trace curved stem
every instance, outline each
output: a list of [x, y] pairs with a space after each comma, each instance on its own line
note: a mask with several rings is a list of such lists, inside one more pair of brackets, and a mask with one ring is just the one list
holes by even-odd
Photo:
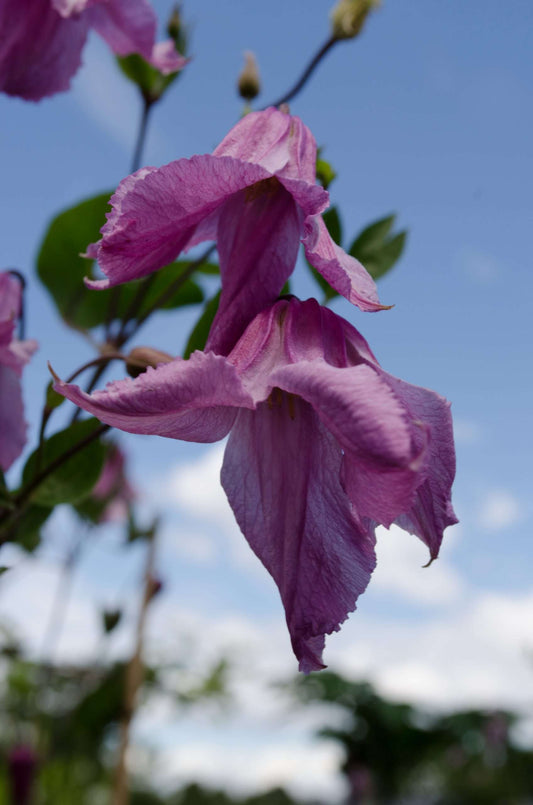
[[144, 148], [148, 124], [150, 113], [154, 102], [146, 98], [143, 98], [143, 106], [139, 128], [133, 156], [132, 160], [131, 173], [135, 173], [139, 168], [141, 164], [143, 150]]
[[305, 69], [300, 77], [292, 87], [287, 92], [274, 102], [262, 108], [264, 110], [270, 106], [277, 107], [292, 100], [303, 88], [319, 64], [333, 46], [340, 40], [332, 35], [321, 47], [313, 57]]

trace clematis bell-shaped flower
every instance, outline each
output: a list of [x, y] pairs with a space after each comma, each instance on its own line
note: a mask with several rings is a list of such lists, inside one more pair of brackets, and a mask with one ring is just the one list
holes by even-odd
[[8, 272], [1, 272], [0, 277], [0, 468], [5, 472], [20, 454], [26, 442], [26, 423], [24, 419], [22, 394], [20, 380], [23, 368], [37, 347], [37, 343], [32, 340], [19, 341], [15, 336], [15, 329], [21, 310], [22, 291], [19, 281]]
[[432, 559], [438, 554], [444, 528], [456, 521], [450, 501], [455, 460], [449, 404], [436, 393], [398, 380], [382, 370], [363, 337], [352, 326], [314, 300], [304, 301], [282, 299], [255, 318], [228, 356], [196, 352], [187, 360], [177, 359], [137, 377], [109, 384], [105, 390], [88, 395], [73, 385], [57, 382], [54, 389], [104, 422], [132, 433], [155, 434], [190, 441], [213, 442], [230, 432], [221, 475], [222, 483], [242, 532], [279, 587], [294, 651], [304, 672], [319, 668], [326, 635], [338, 629], [367, 585], [375, 563], [375, 525], [397, 523], [426, 542]]
[[145, 167], [122, 181], [111, 200], [112, 209], [102, 230], [102, 239], [88, 248], [87, 256], [97, 259], [107, 279], [86, 282], [90, 288], [105, 288], [147, 275], [172, 261], [181, 252], [205, 240], [216, 240], [220, 261], [222, 288], [219, 308], [211, 329], [208, 348], [226, 355], [253, 317], [276, 299], [294, 268], [300, 242], [304, 245], [307, 258], [337, 291], [364, 311], [382, 310], [374, 282], [362, 265], [333, 242], [320, 215], [328, 205], [329, 194], [315, 183], [316, 143], [309, 129], [296, 117], [272, 108], [247, 115], [232, 129], [212, 154], [177, 160], [161, 168]]
[[116, 55], [123, 56], [136, 52], [165, 74], [179, 71], [187, 60], [177, 53], [172, 39], [155, 45], [156, 16], [148, 0], [0, 0], [0, 91], [34, 101], [68, 89], [71, 79], [81, 65], [81, 53], [90, 29], [94, 29], [107, 43]]

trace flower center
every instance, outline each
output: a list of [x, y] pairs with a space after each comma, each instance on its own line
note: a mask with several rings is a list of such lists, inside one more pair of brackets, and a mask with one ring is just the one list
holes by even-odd
[[275, 176], [262, 180], [251, 185], [245, 189], [245, 198], [247, 203], [251, 202], [264, 195], [272, 196], [277, 192], [280, 187], [280, 183]]
[[291, 421], [296, 419], [296, 406], [295, 402], [296, 398], [293, 394], [284, 391], [278, 387], [274, 387], [271, 392], [267, 400], [267, 403], [270, 410], [277, 409], [283, 409], [286, 404]]

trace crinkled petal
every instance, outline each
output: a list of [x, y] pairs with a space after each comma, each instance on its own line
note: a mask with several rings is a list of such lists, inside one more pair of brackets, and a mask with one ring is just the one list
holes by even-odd
[[88, 31], [88, 21], [83, 14], [63, 18], [52, 6], [49, 0], [3, 0], [0, 4], [0, 91], [29, 100], [35, 101], [69, 88], [71, 78], [81, 64], [81, 53]]
[[280, 393], [271, 404], [263, 403], [256, 412], [240, 411], [227, 446], [221, 476], [222, 483], [241, 529], [251, 547], [275, 580], [284, 606], [293, 648], [303, 672], [323, 668], [322, 653], [325, 635], [337, 630], [355, 606], [358, 596], [365, 590], [375, 565], [374, 538], [357, 520], [339, 479], [342, 456], [340, 448], [307, 403]]
[[18, 373], [8, 366], [0, 364], [0, 467], [5, 473], [20, 454], [26, 442], [26, 432], [27, 428], [23, 413], [23, 401], [20, 381]]
[[132, 53], [138, 53], [155, 67], [165, 74], [178, 71], [184, 66], [187, 60], [177, 53], [173, 41], [169, 40], [155, 45], [157, 19], [155, 13], [148, 0], [107, 0], [107, 2], [91, 3], [86, 13], [91, 25], [118, 56], [125, 56]]
[[262, 165], [273, 174], [283, 177], [301, 179], [310, 184], [315, 184], [316, 160], [316, 142], [311, 132], [298, 118], [271, 107], [267, 110], [247, 114], [235, 125], [213, 152], [217, 156], [228, 156]]
[[309, 216], [304, 223], [304, 232], [303, 243], [307, 259], [337, 292], [364, 311], [377, 311], [385, 308], [379, 301], [375, 283], [364, 267], [354, 258], [344, 252], [332, 239], [325, 224], [320, 216]]
[[195, 352], [188, 360], [176, 359], [155, 369], [150, 368], [134, 380], [129, 378], [109, 384], [106, 389], [89, 394], [82, 391], [78, 386], [57, 381], [54, 386], [55, 390], [105, 423], [131, 433], [152, 434], [189, 441], [204, 442], [214, 442], [224, 437], [232, 426], [238, 406], [253, 407], [254, 403], [243, 387], [235, 369], [223, 357], [208, 353]]
[[222, 288], [219, 308], [211, 328], [207, 348], [219, 353], [228, 354], [250, 321], [267, 306], [275, 301], [294, 268], [299, 247], [300, 215], [291, 195], [274, 178], [238, 193], [225, 203], [219, 214], [218, 239], [217, 243], [220, 261]]
[[190, 246], [196, 226], [235, 193], [270, 176], [261, 166], [226, 158], [216, 158], [209, 154], [175, 161], [159, 169], [147, 168], [124, 180], [111, 200], [113, 210], [108, 216], [108, 222], [102, 229], [102, 239], [88, 249], [88, 255], [97, 259], [108, 280], [88, 282], [89, 287], [103, 288], [145, 276], [174, 260], [185, 246]]
[[286, 366], [274, 372], [269, 379], [273, 385], [304, 398], [312, 405], [325, 425], [334, 435], [345, 452], [342, 477], [347, 493], [359, 516], [389, 526], [396, 517], [407, 510], [413, 502], [415, 490], [420, 483], [420, 469], [425, 452], [424, 432], [409, 418], [408, 411], [384, 379], [373, 368], [363, 365], [338, 369], [319, 359]]
[[455, 474], [455, 453], [453, 437], [453, 428], [449, 402], [433, 391], [412, 385], [389, 375], [388, 379], [397, 396], [402, 400], [413, 419], [422, 422], [429, 432], [429, 445], [422, 481], [416, 491], [414, 504], [407, 512], [396, 518], [396, 524], [417, 536], [429, 547], [431, 558], [435, 558], [438, 554], [445, 528], [458, 522], [451, 503], [451, 489]]

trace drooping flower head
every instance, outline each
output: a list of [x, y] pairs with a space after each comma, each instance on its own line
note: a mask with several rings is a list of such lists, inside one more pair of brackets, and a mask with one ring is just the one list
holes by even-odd
[[26, 423], [24, 419], [22, 393], [20, 379], [23, 368], [37, 347], [36, 341], [31, 340], [20, 341], [16, 338], [15, 329], [21, 312], [22, 292], [20, 282], [8, 272], [1, 272], [0, 277], [0, 468], [5, 472], [20, 454], [26, 442]]
[[136, 52], [165, 74], [179, 71], [187, 61], [176, 52], [172, 39], [155, 45], [156, 17], [148, 0], [1, 0], [0, 9], [0, 91], [34, 101], [68, 89], [71, 79], [81, 65], [81, 53], [90, 29], [94, 30], [103, 37], [114, 53], [122, 57]]
[[90, 288], [104, 288], [145, 276], [169, 263], [181, 252], [205, 240], [216, 240], [220, 261], [222, 288], [219, 309], [211, 330], [208, 347], [221, 354], [228, 353], [253, 317], [275, 301], [294, 268], [300, 242], [304, 245], [307, 258], [337, 291], [364, 311], [382, 310], [373, 280], [360, 263], [337, 246], [330, 237], [321, 216], [329, 201], [329, 194], [315, 182], [316, 144], [313, 135], [300, 119], [271, 108], [247, 115], [232, 129], [212, 154], [177, 160], [161, 168], [145, 167], [122, 181], [111, 200], [112, 209], [102, 230], [102, 239], [88, 248], [87, 255], [97, 260], [107, 279], [88, 282]]
[[195, 351], [189, 360], [176, 359], [137, 377], [109, 384], [105, 390], [88, 395], [75, 386], [57, 382], [56, 390], [103, 421], [128, 432], [159, 435], [190, 441], [213, 442], [230, 433], [220, 478], [242, 532], [279, 587], [295, 654], [303, 671], [321, 668], [325, 635], [338, 630], [367, 585], [375, 563], [375, 525], [396, 523], [425, 541], [433, 558], [438, 554], [444, 528], [456, 521], [450, 501], [455, 459], [449, 404], [434, 392], [405, 383], [384, 372], [361, 335], [343, 319], [313, 300], [304, 301], [282, 299], [256, 316], [227, 357]]

